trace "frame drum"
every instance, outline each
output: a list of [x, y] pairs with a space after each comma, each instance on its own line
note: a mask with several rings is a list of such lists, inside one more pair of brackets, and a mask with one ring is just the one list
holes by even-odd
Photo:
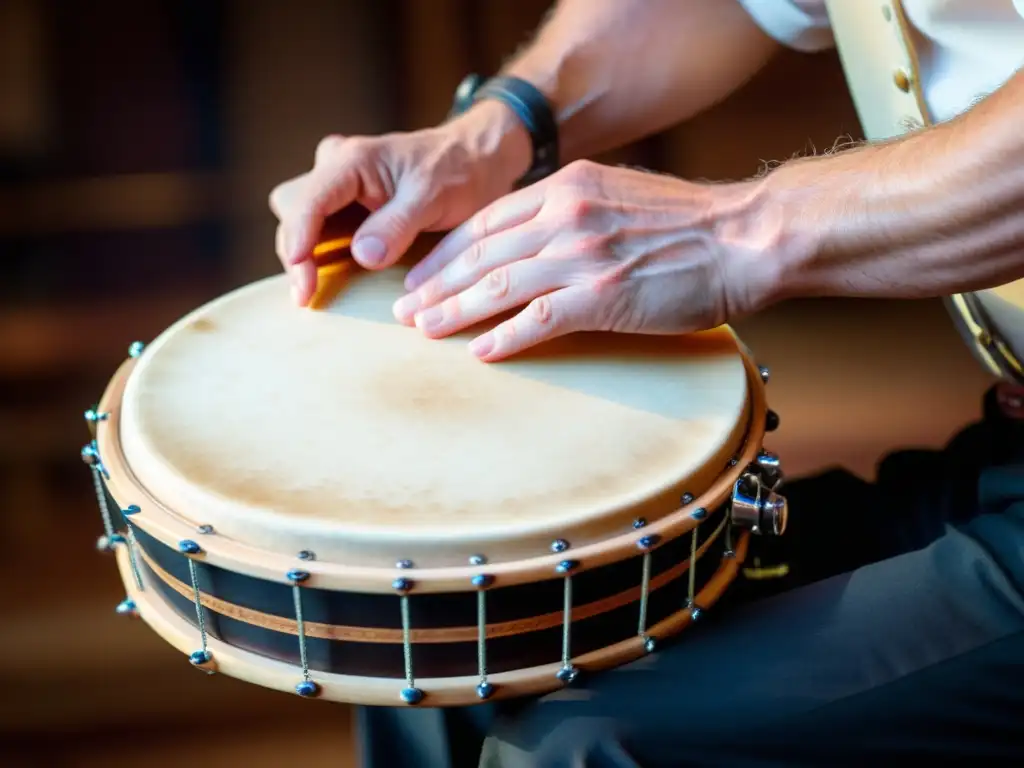
[[140, 617], [197, 667], [299, 695], [369, 705], [449, 706], [546, 692], [571, 683], [581, 673], [620, 665], [655, 650], [714, 604], [738, 573], [751, 533], [781, 534], [787, 521], [777, 457], [762, 450], [762, 436], [779, 422], [765, 403], [766, 369], [759, 369], [729, 327], [677, 338], [575, 333], [501, 363], [480, 363], [465, 350], [470, 333], [438, 341], [397, 323], [390, 314], [406, 270], [361, 271], [350, 260], [334, 265], [333, 292], [310, 311], [294, 307], [283, 274], [231, 292], [179, 320], [148, 346], [136, 343], [88, 418], [95, 438], [82, 451], [94, 477], [106, 532], [100, 547], [115, 553], [127, 594], [118, 612]]

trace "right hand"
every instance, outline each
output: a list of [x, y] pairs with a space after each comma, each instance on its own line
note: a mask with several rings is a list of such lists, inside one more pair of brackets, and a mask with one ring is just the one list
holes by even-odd
[[529, 136], [510, 110], [498, 102], [484, 101], [444, 125], [408, 133], [397, 133], [376, 137], [327, 137], [318, 144], [312, 170], [277, 186], [270, 195], [270, 207], [279, 220], [275, 250], [292, 279], [294, 300], [302, 307], [310, 301], [317, 287], [317, 272], [312, 252], [327, 217], [355, 202], [372, 212], [354, 234], [351, 249], [354, 259], [368, 270], [390, 266], [400, 259], [421, 232], [451, 230], [489, 203], [511, 191], [516, 181], [528, 170], [531, 153]]

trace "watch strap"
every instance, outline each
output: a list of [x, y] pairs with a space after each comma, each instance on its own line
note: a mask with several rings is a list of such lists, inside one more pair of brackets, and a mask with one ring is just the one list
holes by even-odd
[[559, 166], [559, 142], [557, 121], [546, 97], [534, 86], [523, 79], [507, 76], [498, 76], [484, 81], [477, 75], [471, 75], [463, 80], [456, 92], [452, 113], [460, 114], [479, 101], [493, 99], [504, 103], [516, 116], [526, 129], [531, 139], [532, 149], [532, 160], [530, 168], [520, 181], [520, 185], [532, 183], [554, 172]]

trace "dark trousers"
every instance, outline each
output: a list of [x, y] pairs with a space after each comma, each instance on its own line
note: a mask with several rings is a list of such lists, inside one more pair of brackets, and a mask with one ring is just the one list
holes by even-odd
[[673, 643], [636, 662], [536, 700], [451, 710], [362, 708], [359, 715], [363, 764], [375, 768], [521, 768], [619, 768], [675, 766], [881, 766], [914, 757], [945, 765], [972, 759], [982, 764], [1024, 765], [1024, 422], [1004, 415], [993, 389], [985, 398], [983, 419], [963, 431], [942, 451], [903, 451], [884, 458], [874, 484], [837, 470], [788, 485], [792, 526], [782, 541], [760, 543], [754, 554], [766, 565], [788, 562], [791, 573], [779, 580], [739, 582], [724, 601]]

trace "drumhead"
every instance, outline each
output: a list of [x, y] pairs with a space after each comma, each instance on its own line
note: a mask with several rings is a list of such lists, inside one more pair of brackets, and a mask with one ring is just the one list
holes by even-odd
[[638, 516], [653, 521], [676, 510], [683, 492], [699, 495], [719, 476], [743, 443], [748, 411], [748, 377], [737, 339], [728, 327], [683, 337], [646, 337], [577, 333], [501, 363], [485, 364], [468, 354], [466, 342], [483, 329], [436, 342], [394, 320], [390, 307], [402, 293], [403, 267], [370, 274], [352, 267], [335, 297], [318, 310], [294, 307], [285, 275], [269, 278], [223, 296], [178, 321], [145, 349], [128, 378], [121, 407], [120, 436], [125, 458], [137, 481], [171, 513], [255, 548], [286, 555], [309, 549], [322, 561], [391, 567], [397, 559], [413, 559], [417, 568], [462, 565], [475, 553], [497, 562], [545, 554], [556, 537], [582, 545], [623, 534]]

